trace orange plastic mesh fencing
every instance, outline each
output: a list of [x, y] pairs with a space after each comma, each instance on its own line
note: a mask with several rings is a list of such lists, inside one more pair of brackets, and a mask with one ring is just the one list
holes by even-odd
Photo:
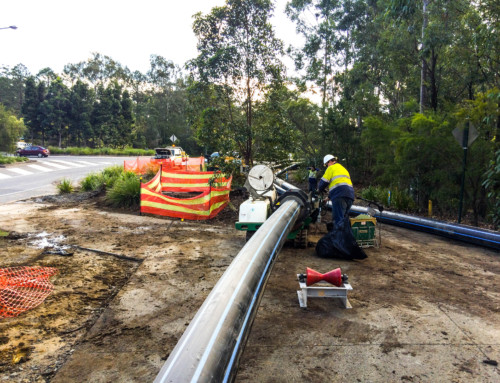
[[154, 160], [150, 158], [143, 158], [139, 157], [133, 160], [124, 160], [124, 171], [131, 171], [137, 174], [144, 174], [148, 172], [156, 173], [161, 165]]
[[[140, 209], [141, 213], [145, 213], [172, 217], [193, 220], [206, 220], [215, 217], [229, 203], [229, 195], [231, 188], [232, 176], [228, 179], [221, 176], [217, 178], [211, 183], [208, 181], [216, 174], [213, 172], [202, 172], [170, 171], [163, 173], [161, 168], [155, 177], [147, 183], [141, 183], [141, 205]], [[166, 191], [189, 192], [202, 192], [194, 197], [180, 198], [174, 197], [162, 194]]]
[[14, 317], [41, 304], [52, 291], [54, 287], [49, 279], [59, 271], [55, 268], [49, 267], [34, 267], [21, 266], [17, 267], [0, 268], [0, 317]]
[[138, 174], [144, 174], [148, 172], [156, 173], [161, 165], [164, 170], [194, 171], [205, 171], [205, 157], [180, 157], [164, 159], [144, 158], [139, 157], [133, 160], [124, 160], [124, 170], [128, 171], [132, 171]]
[[163, 170], [184, 171], [205, 171], [205, 157], [177, 157], [173, 158], [164, 160], [157, 160], [162, 166]]

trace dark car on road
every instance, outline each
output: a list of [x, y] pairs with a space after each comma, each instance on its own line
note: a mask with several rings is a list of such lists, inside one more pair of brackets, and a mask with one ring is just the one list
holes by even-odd
[[16, 150], [16, 155], [19, 156], [26, 156], [24, 157], [32, 156], [36, 156], [40, 158], [43, 157], [48, 157], [50, 153], [49, 149], [45, 148], [41, 146], [32, 145], [30, 146], [26, 146], [25, 148]]

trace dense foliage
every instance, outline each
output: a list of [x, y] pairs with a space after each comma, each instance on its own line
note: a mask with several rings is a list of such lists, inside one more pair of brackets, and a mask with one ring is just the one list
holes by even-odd
[[[306, 164], [320, 166], [323, 154], [336, 154], [350, 171], [356, 185], [393, 192], [407, 209], [423, 211], [432, 199], [435, 212], [456, 217], [464, 178], [464, 213], [474, 223], [486, 219], [498, 226], [500, 219], [499, 157], [500, 97], [500, 8], [497, 0], [290, 0], [286, 12], [304, 39], [304, 45], [287, 47], [275, 36], [271, 21], [274, 3], [270, 0], [227, 0], [224, 6], [214, 8], [207, 14], [195, 14], [193, 30], [198, 40], [198, 55], [181, 68], [162, 56], [152, 56], [148, 73], [132, 72], [109, 57], [96, 53], [88, 61], [66, 66], [63, 73], [56, 74], [49, 67], [32, 76], [22, 64], [0, 71], [0, 150], [10, 151], [17, 136], [23, 135], [27, 140], [56, 147], [133, 148], [149, 149], [170, 144], [172, 135], [190, 155], [209, 154], [215, 151], [232, 156], [238, 153], [247, 164], [257, 161], [283, 162], [291, 158], [303, 160]], [[467, 128], [478, 134], [476, 138], [465, 150], [451, 132]], [[281, 60], [286, 51], [295, 61], [297, 75], [288, 76]]]

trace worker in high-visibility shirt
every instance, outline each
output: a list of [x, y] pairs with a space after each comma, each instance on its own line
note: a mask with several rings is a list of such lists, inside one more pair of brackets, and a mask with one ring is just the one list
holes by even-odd
[[323, 192], [328, 186], [328, 197], [332, 204], [332, 214], [333, 228], [343, 222], [348, 215], [355, 198], [354, 190], [349, 172], [342, 165], [337, 162], [337, 158], [330, 154], [329, 154], [324, 157], [323, 163], [327, 168], [318, 185], [318, 191]]
[[317, 175], [318, 169], [315, 167], [313, 166], [308, 168], [308, 175], [309, 191], [312, 192], [316, 192], [317, 188]]

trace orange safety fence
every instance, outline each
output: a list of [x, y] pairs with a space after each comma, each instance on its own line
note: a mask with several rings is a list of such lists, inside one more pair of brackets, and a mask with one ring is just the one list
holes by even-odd
[[137, 174], [144, 174], [149, 172], [149, 171], [153, 172], [157, 172], [160, 166], [160, 164], [153, 162], [151, 158], [138, 157], [133, 160], [124, 160], [124, 171], [131, 171]]
[[16, 267], [0, 268], [0, 317], [14, 317], [41, 304], [52, 291], [54, 287], [49, 279], [59, 271], [55, 268], [51, 267], [37, 267], [20, 266]]
[[[162, 165], [161, 180], [162, 192], [192, 192], [197, 191], [204, 192], [209, 186], [209, 180], [214, 177], [214, 172], [197, 172], [166, 170]], [[218, 183], [217, 186], [221, 186]]]
[[143, 174], [149, 172], [157, 172], [161, 165], [164, 170], [195, 171], [201, 171], [205, 170], [205, 157], [180, 157], [164, 159], [159, 159], [139, 157], [133, 160], [128, 160], [124, 161], [124, 171], [132, 171], [138, 174]]
[[[152, 180], [144, 184], [141, 183], [141, 205], [140, 209], [141, 213], [145, 213], [192, 220], [206, 220], [214, 217], [226, 206], [229, 201], [229, 193], [231, 188], [232, 176], [228, 179], [224, 177], [217, 178], [210, 183], [209, 180], [214, 176], [215, 172], [167, 172], [163, 173], [161, 169]], [[188, 192], [197, 191], [202, 192], [195, 197], [185, 198], [178, 198], [165, 195], [162, 192], [169, 192], [177, 191]]]

